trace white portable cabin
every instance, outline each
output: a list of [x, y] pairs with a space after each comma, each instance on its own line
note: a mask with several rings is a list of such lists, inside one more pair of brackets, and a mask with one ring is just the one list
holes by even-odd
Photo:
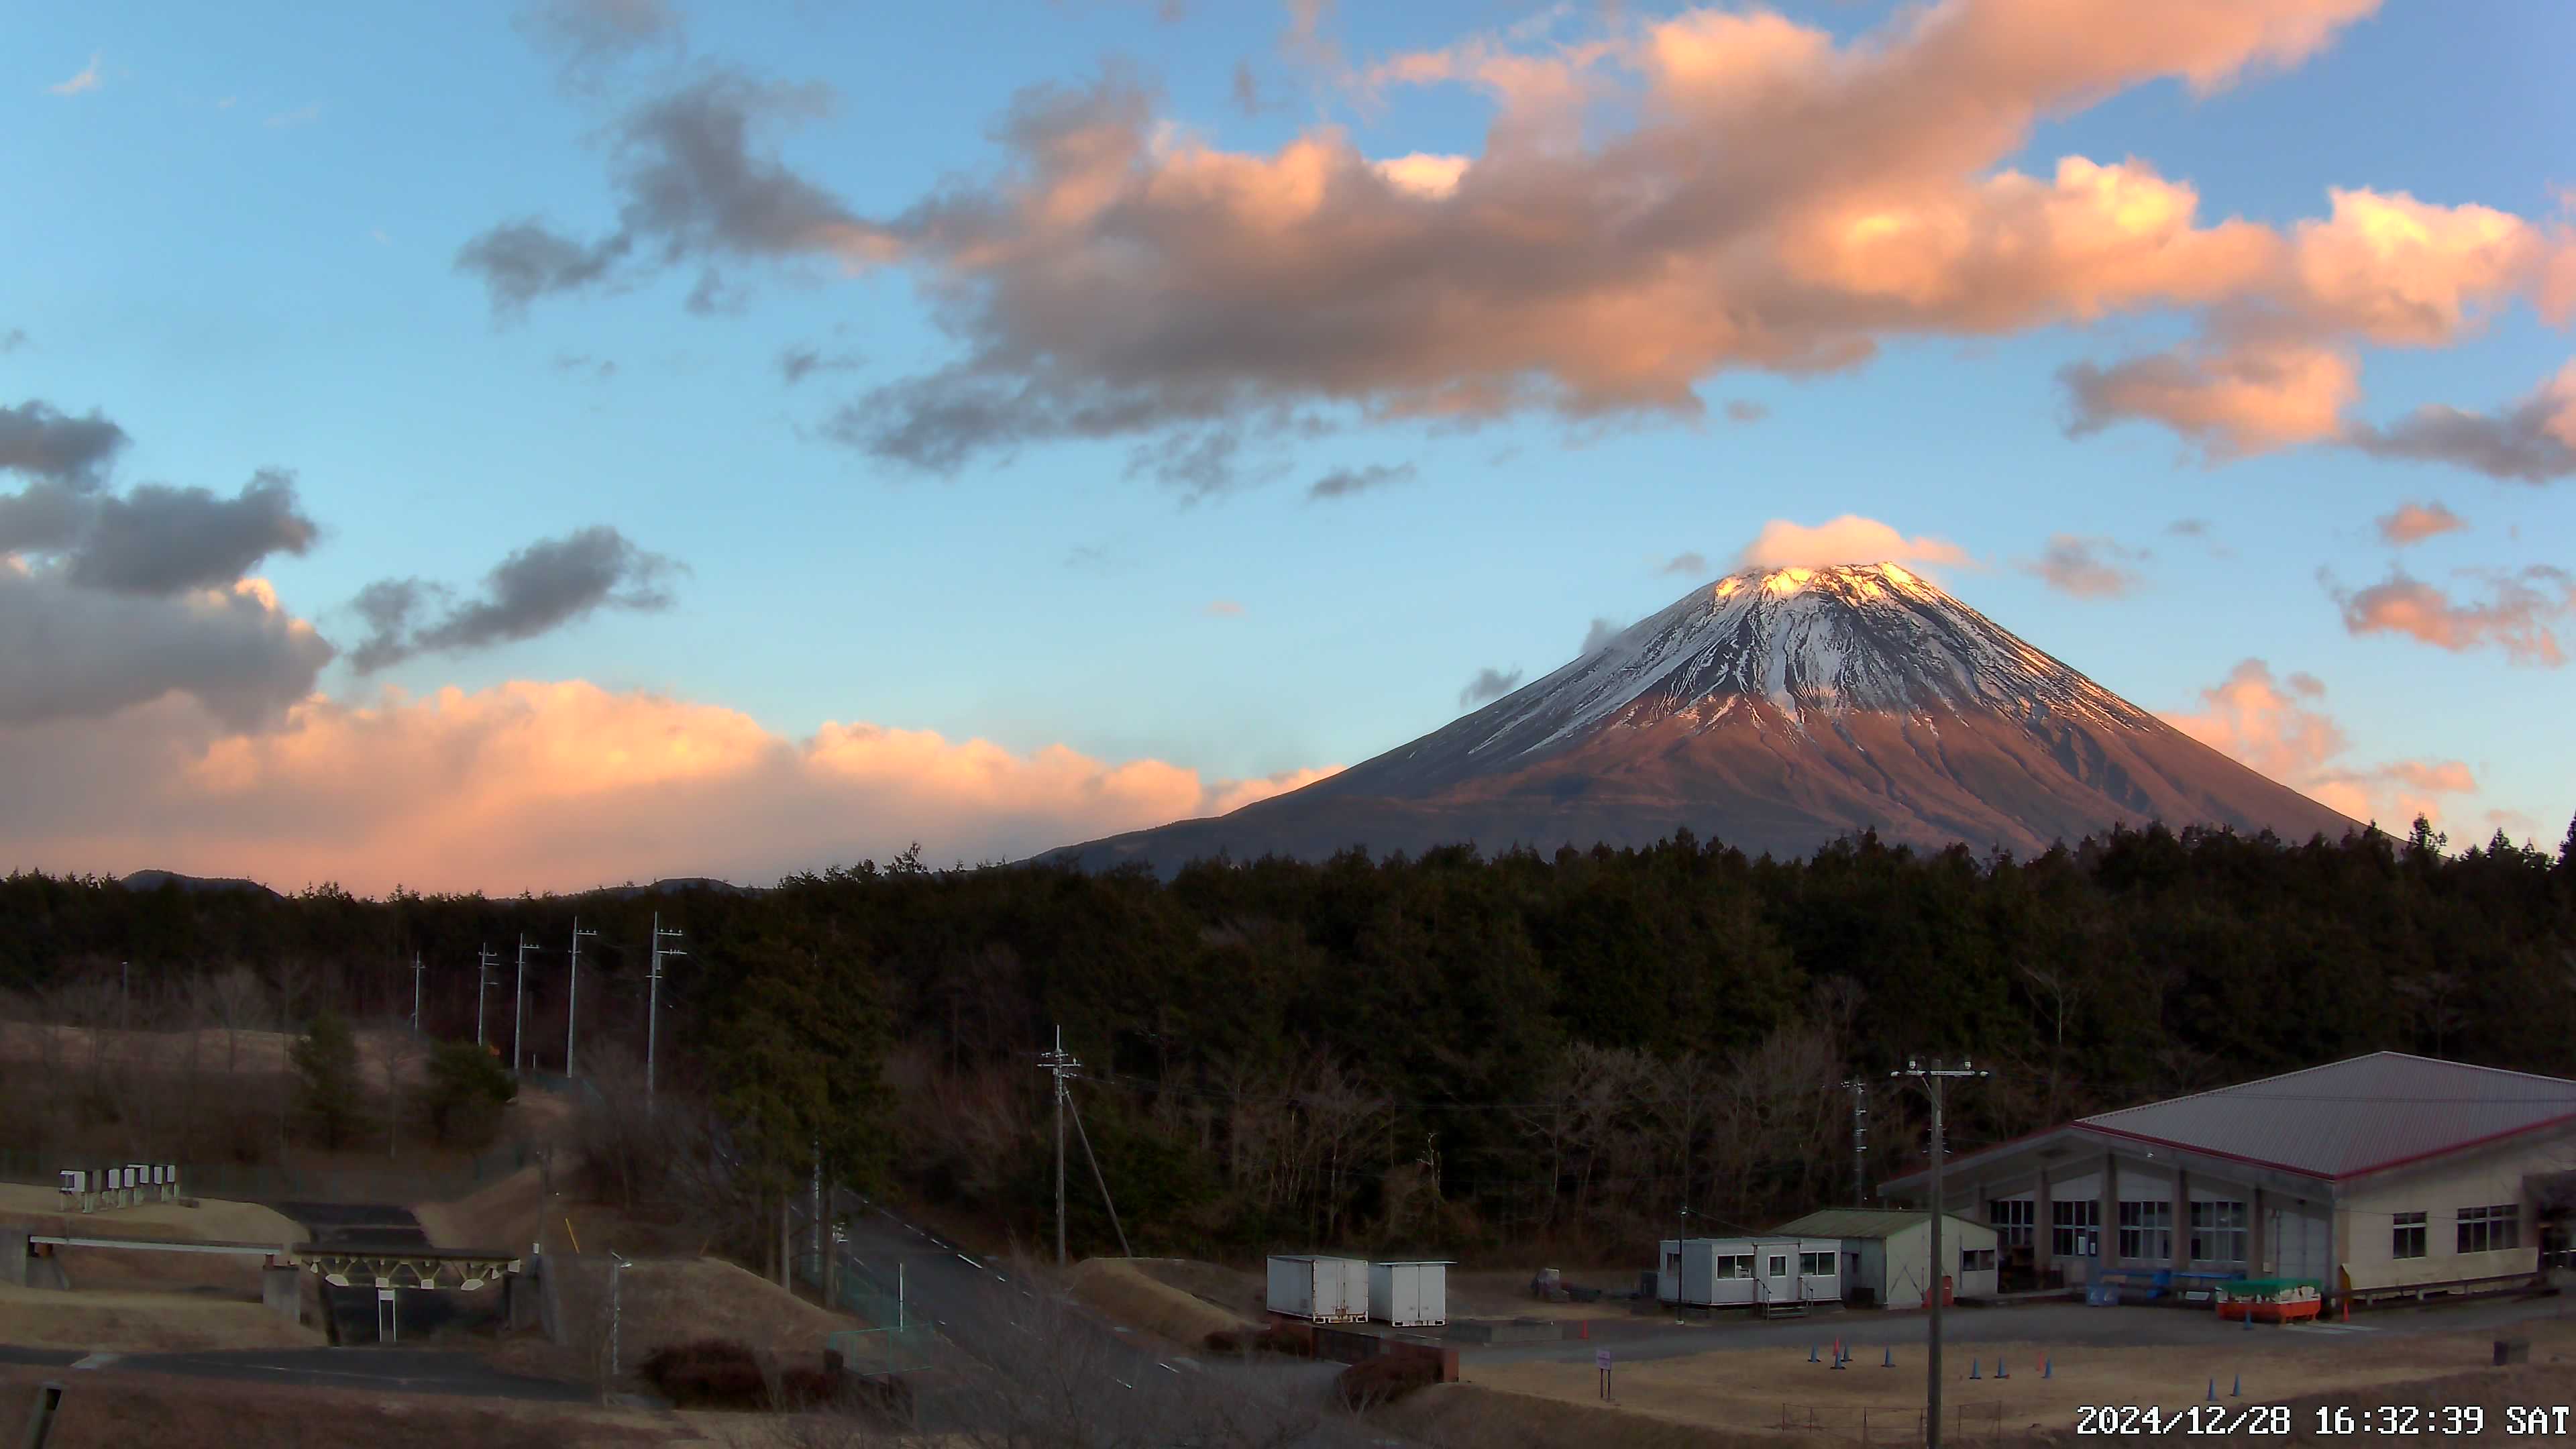
[[1368, 1264], [1363, 1260], [1285, 1254], [1268, 1258], [1266, 1306], [1270, 1312], [1321, 1323], [1360, 1322], [1368, 1319], [1369, 1287]]
[[1445, 1325], [1445, 1273], [1449, 1260], [1378, 1262], [1370, 1265], [1367, 1301], [1369, 1319], [1399, 1327]]
[[[1842, 1285], [1847, 1301], [1893, 1308], [1922, 1308], [1932, 1287], [1929, 1216], [1925, 1212], [1884, 1209], [1824, 1209], [1781, 1226], [1780, 1233], [1838, 1240], [1846, 1267]], [[1942, 1244], [1943, 1270], [1955, 1299], [1991, 1298], [1997, 1291], [1998, 1232], [1992, 1225], [1945, 1213]]]
[[1660, 1301], [1689, 1306], [1762, 1306], [1775, 1303], [1831, 1302], [1840, 1299], [1838, 1242], [1785, 1236], [1662, 1240], [1657, 1281]]

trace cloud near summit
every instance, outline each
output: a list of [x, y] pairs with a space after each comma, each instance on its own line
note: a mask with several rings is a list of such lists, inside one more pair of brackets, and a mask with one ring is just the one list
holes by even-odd
[[[820, 92], [719, 77], [640, 105], [622, 128], [619, 229], [593, 243], [513, 222], [467, 248], [501, 306], [592, 283], [616, 265], [800, 256], [909, 269], [956, 341], [947, 363], [853, 397], [831, 434], [890, 462], [941, 472], [1050, 440], [1203, 431], [1258, 440], [1335, 414], [1470, 422], [1522, 411], [1700, 417], [1699, 383], [1730, 368], [1802, 374], [1860, 366], [1890, 337], [1996, 335], [2123, 312], [2176, 309], [2198, 320], [2199, 337], [2172, 350], [2075, 366], [2064, 375], [2078, 431], [2148, 418], [2226, 455], [2338, 435], [2358, 389], [2361, 346], [2444, 346], [2518, 300], [2561, 322], [2576, 308], [2576, 240], [2565, 225], [2360, 188], [2324, 191], [2327, 213], [2282, 226], [2202, 216], [2197, 191], [2140, 160], [2063, 156], [2034, 174], [2006, 167], [2040, 121], [2164, 78], [2206, 93], [2308, 58], [2377, 7], [2369, 0], [1947, 0], [1904, 10], [1849, 44], [1777, 14], [1700, 8], [1657, 20], [1610, 8], [1578, 35], [1527, 27], [1332, 70], [1361, 98], [1410, 87], [1467, 87], [1492, 106], [1484, 146], [1472, 156], [1368, 155], [1344, 129], [1319, 123], [1270, 152], [1229, 149], [1163, 113], [1153, 88], [1115, 65], [1085, 84], [1028, 89], [998, 123], [999, 169], [870, 219], [752, 142], [761, 127], [819, 109]], [[1633, 120], [1603, 134], [1600, 102]]]

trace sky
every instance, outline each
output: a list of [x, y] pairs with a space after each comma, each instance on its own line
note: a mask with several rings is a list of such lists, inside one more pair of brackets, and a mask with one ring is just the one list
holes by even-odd
[[1399, 745], [1723, 573], [1758, 562], [1903, 561], [2116, 692], [2354, 816], [2555, 847], [2576, 807], [2569, 630], [2576, 622], [2576, 96], [2563, 83], [2576, 8], [2477, 0], [1964, 0], [1716, 5], [999, 0], [943, 6], [551, 0], [425, 8], [102, 4], [26, 12], [0, 60], [0, 278], [0, 866], [113, 874], [151, 867], [356, 890], [551, 890], [700, 873], [751, 882], [921, 846], [933, 862], [997, 859], [1240, 805]]

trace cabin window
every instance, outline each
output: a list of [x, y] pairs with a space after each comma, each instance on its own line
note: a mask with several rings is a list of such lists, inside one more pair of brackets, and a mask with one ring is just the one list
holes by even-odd
[[1769, 1265], [1769, 1276], [1775, 1278], [1787, 1275], [1788, 1256], [1784, 1255], [1771, 1255]]
[[1997, 1249], [1968, 1249], [1961, 1253], [1961, 1271], [1968, 1272], [1995, 1271], [1997, 1263]]
[[2191, 1203], [2191, 1259], [2204, 1262], [2244, 1262], [2246, 1257], [2247, 1211], [2243, 1202], [2212, 1201]]
[[2457, 1251], [2461, 1253], [2499, 1251], [2518, 1247], [2518, 1204], [2461, 1208], [2457, 1214]]
[[2079, 1201], [2058, 1201], [2052, 1203], [2052, 1255], [2059, 1257], [2098, 1257], [2098, 1235], [2100, 1224], [2099, 1200], [2090, 1198]]
[[2417, 1259], [2427, 1256], [2427, 1212], [2395, 1213], [2392, 1222], [2392, 1257], [2396, 1259]]
[[1800, 1271], [1802, 1276], [1833, 1276], [1836, 1271], [1835, 1254], [1831, 1252], [1801, 1252], [1800, 1256]]
[[2119, 1254], [2127, 1260], [2162, 1262], [2169, 1260], [2172, 1253], [2172, 1204], [2168, 1201], [2122, 1202], [2119, 1206]]

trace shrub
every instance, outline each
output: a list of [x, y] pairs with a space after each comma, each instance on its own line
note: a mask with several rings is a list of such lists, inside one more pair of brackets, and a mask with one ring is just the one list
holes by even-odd
[[834, 1376], [821, 1367], [798, 1366], [781, 1370], [776, 1393], [777, 1406], [782, 1410], [798, 1412], [827, 1406], [837, 1401], [838, 1394]]
[[677, 1407], [757, 1409], [770, 1407], [771, 1399], [767, 1379], [755, 1354], [745, 1345], [735, 1340], [707, 1339], [661, 1348], [645, 1359], [640, 1368], [641, 1375]]

